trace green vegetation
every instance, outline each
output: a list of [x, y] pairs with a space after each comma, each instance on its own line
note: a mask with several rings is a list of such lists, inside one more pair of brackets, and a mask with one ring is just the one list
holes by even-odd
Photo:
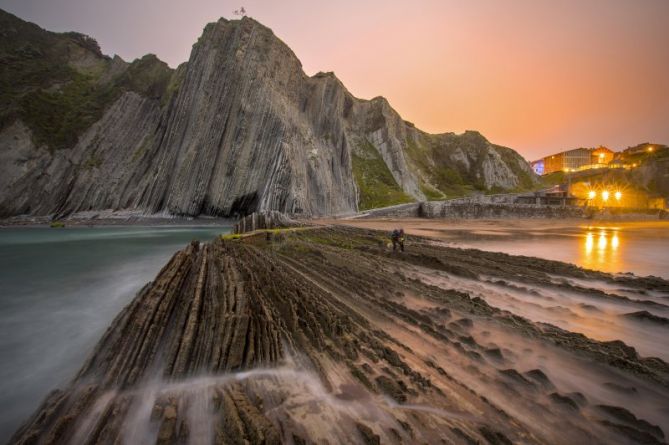
[[171, 86], [173, 92], [178, 85], [170, 85], [173, 71], [153, 55], [149, 55], [135, 61], [113, 79], [103, 78], [113, 62], [102, 54], [96, 41], [88, 36], [76, 33], [55, 33], [46, 31], [33, 24], [25, 22], [10, 14], [0, 11], [0, 74], [0, 130], [20, 118], [30, 129], [37, 145], [45, 145], [51, 150], [70, 148], [76, 144], [81, 134], [102, 117], [105, 110], [125, 91], [133, 91], [150, 98], [161, 99]]
[[[418, 176], [427, 179], [419, 187], [428, 200], [436, 200], [460, 197], [469, 195], [482, 188], [477, 186], [474, 178], [464, 178], [460, 172], [447, 163], [446, 154], [450, 150], [446, 147], [432, 148], [429, 140], [416, 141], [409, 136], [406, 141], [405, 152], [411, 163], [418, 171]], [[434, 160], [432, 164], [429, 159]]]
[[185, 77], [186, 69], [186, 64], [185, 62], [179, 65], [170, 78], [167, 84], [165, 92], [162, 97], [161, 102], [161, 106], [168, 104], [172, 97], [178, 93], [183, 81]]
[[50, 223], [50, 227], [53, 228], [64, 228], [65, 226], [65, 224], [63, 222], [59, 221], [54, 221]]
[[540, 177], [540, 181], [542, 186], [548, 188], [560, 184], [564, 183], [566, 180], [564, 172], [558, 171], [559, 172], [554, 172]]
[[119, 96], [119, 91], [112, 87], [100, 88], [92, 77], [77, 73], [72, 70], [71, 80], [59, 89], [54, 91], [46, 90], [35, 90], [22, 97], [20, 117], [32, 130], [37, 145], [46, 145], [52, 150], [72, 147], [77, 141], [81, 133], [101, 118], [106, 107]]
[[[627, 164], [634, 164], [641, 165], [645, 163], [645, 162], [659, 160], [669, 157], [669, 147], [658, 144], [650, 144], [646, 143], [644, 144], [640, 144], [636, 147], [643, 147], [644, 151], [633, 154], [624, 154], [621, 159]], [[648, 152], [646, 147], [653, 147], [652, 151]]]
[[21, 97], [19, 117], [31, 128], [37, 145], [46, 145], [52, 150], [70, 148], [76, 144], [80, 135], [101, 118], [105, 110], [125, 91], [134, 91], [146, 97], [158, 99], [166, 92], [171, 78], [171, 69], [152, 55], [148, 55], [130, 64], [126, 71], [109, 83], [101, 84], [98, 78], [80, 73], [70, 68], [68, 81], [56, 88], [34, 90]]
[[505, 163], [519, 179], [519, 185], [516, 189], [519, 191], [531, 190], [537, 188], [537, 181], [526, 171], [518, 164], [518, 155], [511, 149], [506, 147], [496, 146], [497, 152], [501, 155], [502, 159]]
[[419, 144], [412, 137], [407, 137], [406, 140], [405, 153], [412, 162], [421, 172], [430, 174], [431, 166], [428, 161], [432, 154], [424, 144]]
[[429, 159], [434, 158], [434, 154], [426, 143], [419, 143], [409, 136], [406, 140], [405, 152], [414, 167], [418, 169], [418, 177], [429, 178], [419, 186], [421, 190], [428, 200], [437, 200], [466, 195], [468, 192], [463, 189], [464, 182], [458, 171], [446, 166], [442, 167], [430, 165]]
[[[492, 193], [523, 191], [535, 189], [540, 185], [523, 167], [520, 162], [521, 158], [511, 149], [504, 147], [492, 145], [478, 132], [468, 131], [462, 135], [448, 134], [436, 136], [419, 135], [416, 137], [408, 136], [406, 140], [405, 153], [412, 166], [417, 172], [418, 177], [423, 178], [423, 182], [420, 186], [423, 193], [429, 200], [463, 197], [479, 192]], [[484, 161], [488, 151], [491, 147], [499, 154], [504, 162], [519, 179], [519, 185], [511, 191], [497, 187], [487, 189], [481, 177], [477, 177], [477, 172], [482, 171]], [[457, 151], [474, 154], [475, 163], [468, 167], [453, 161], [453, 154]]]
[[114, 80], [114, 86], [118, 89], [136, 92], [146, 97], [154, 99], [162, 99], [170, 89], [171, 93], [177, 90], [180, 83], [176, 80], [172, 83], [173, 71], [165, 63], [161, 61], [153, 54], [149, 54], [132, 62], [124, 72]]
[[450, 167], [445, 166], [435, 169], [433, 178], [439, 188], [447, 198], [453, 198], [467, 196], [480, 189], [474, 184], [468, 184], [458, 171]]
[[429, 184], [424, 183], [420, 185], [421, 192], [425, 195], [428, 200], [437, 200], [444, 199], [445, 195], [440, 191]]
[[359, 144], [358, 149], [352, 152], [352, 165], [353, 173], [359, 192], [359, 206], [360, 210], [364, 210], [411, 202], [414, 200], [404, 192], [397, 183], [377, 150], [369, 141], [365, 140], [363, 143]]

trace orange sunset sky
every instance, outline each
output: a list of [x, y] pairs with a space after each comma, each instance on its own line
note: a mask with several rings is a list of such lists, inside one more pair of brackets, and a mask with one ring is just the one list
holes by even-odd
[[616, 150], [645, 141], [669, 144], [669, 0], [525, 0], [323, 1], [285, 0], [281, 1], [147, 0], [0, 0], [0, 7], [53, 31], [77, 30], [97, 38], [104, 52], [131, 60], [146, 53], [154, 53], [174, 67], [185, 60], [205, 24], [222, 16], [233, 19], [233, 11], [243, 5], [251, 16], [269, 27], [295, 51], [308, 74], [333, 70], [355, 96], [366, 98], [383, 95], [404, 118], [429, 132], [478, 130], [493, 142], [512, 147], [530, 160], [563, 149], [604, 144]]

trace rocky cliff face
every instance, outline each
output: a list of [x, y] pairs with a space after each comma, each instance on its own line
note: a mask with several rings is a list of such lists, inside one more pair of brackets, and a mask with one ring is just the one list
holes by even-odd
[[306, 215], [336, 214], [403, 202], [460, 195], [476, 191], [506, 190], [530, 187], [536, 182], [528, 164], [515, 151], [490, 144], [480, 133], [428, 135], [402, 119], [382, 97], [368, 101], [354, 98], [331, 72], [307, 76], [295, 54], [268, 29], [250, 18], [234, 21], [221, 20], [207, 25], [186, 63], [174, 71], [151, 55], [130, 63], [102, 55], [94, 40], [77, 34], [53, 34], [0, 11], [4, 31], [0, 34], [3, 96], [9, 104], [0, 118], [0, 174], [3, 186], [0, 192], [0, 216], [23, 214], [60, 215], [93, 209], [138, 209], [151, 213], [164, 212], [180, 215], [235, 215], [266, 209]]

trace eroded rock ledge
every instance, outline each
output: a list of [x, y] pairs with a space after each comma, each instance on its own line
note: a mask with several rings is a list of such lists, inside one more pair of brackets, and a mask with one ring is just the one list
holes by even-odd
[[[12, 443], [367, 443], [663, 443], [669, 394], [669, 366], [658, 358], [644, 358], [622, 342], [601, 342], [545, 324], [538, 324], [492, 306], [462, 287], [486, 279], [509, 289], [511, 281], [576, 293], [597, 293], [603, 301], [617, 296], [554, 279], [611, 280], [615, 278], [560, 263], [470, 250], [453, 249], [426, 239], [409, 239], [407, 252], [398, 255], [388, 250], [384, 233], [338, 226], [281, 231], [269, 241], [263, 234], [202, 244], [193, 243], [178, 253], [117, 317], [70, 386], [53, 392], [13, 438]], [[629, 279], [629, 289], [644, 289], [649, 283]], [[628, 299], [630, 307], [645, 306], [642, 300]], [[668, 289], [669, 282], [653, 282]]]

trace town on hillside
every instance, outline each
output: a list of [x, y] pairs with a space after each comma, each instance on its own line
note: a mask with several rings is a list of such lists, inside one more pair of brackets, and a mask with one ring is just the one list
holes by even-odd
[[534, 172], [542, 177], [542, 182], [553, 187], [542, 192], [548, 196], [555, 194], [567, 199], [570, 203], [592, 207], [650, 209], [668, 209], [669, 179], [666, 174], [669, 161], [669, 147], [661, 144], [643, 143], [617, 152], [603, 146], [592, 148], [578, 148], [549, 155], [530, 163]]

